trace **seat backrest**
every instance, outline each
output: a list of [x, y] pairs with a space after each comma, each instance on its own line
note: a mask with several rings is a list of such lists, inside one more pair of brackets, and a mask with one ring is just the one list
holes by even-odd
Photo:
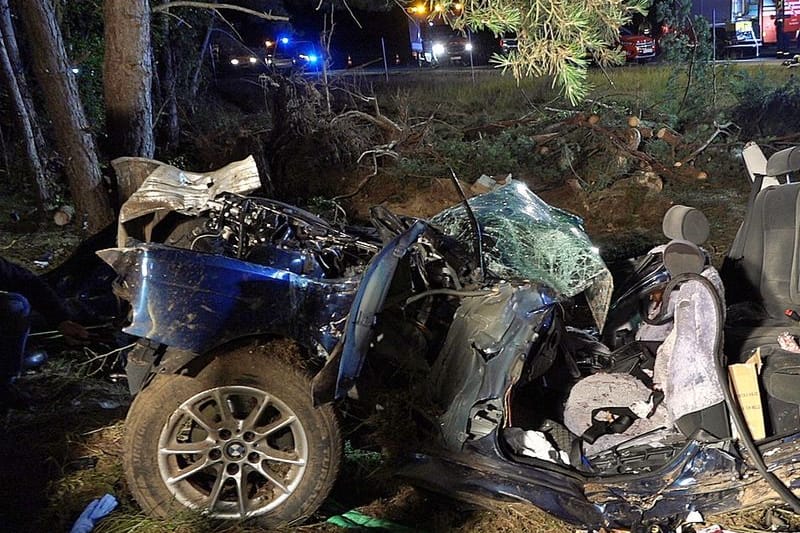
[[760, 301], [772, 317], [783, 316], [784, 310], [800, 306], [800, 288], [797, 283], [800, 272], [800, 242], [797, 237], [800, 226], [800, 182], [765, 188], [758, 193], [729, 253], [729, 260], [723, 271], [729, 292], [735, 291], [734, 300], [750, 298]]
[[721, 281], [717, 272], [713, 267], [707, 267], [702, 275], [711, 282], [713, 288], [693, 279], [683, 283], [670, 296], [670, 304], [674, 305], [673, 328], [658, 350], [654, 371], [654, 385], [664, 391], [664, 401], [671, 419], [689, 436], [701, 423], [692, 423], [689, 430], [681, 423], [682, 419], [721, 404], [724, 398], [721, 385], [716, 372], [718, 339], [722, 333], [724, 314], [718, 316], [716, 308], [721, 297]]

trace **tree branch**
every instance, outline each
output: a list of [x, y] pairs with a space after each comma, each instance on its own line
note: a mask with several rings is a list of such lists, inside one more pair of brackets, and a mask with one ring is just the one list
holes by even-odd
[[358, 118], [371, 123], [391, 135], [398, 135], [403, 132], [401, 127], [383, 115], [373, 116], [358, 110], [350, 110], [334, 117], [331, 121], [331, 125], [339, 120], [343, 120], [351, 118]]
[[680, 161], [681, 166], [682, 165], [694, 160], [699, 155], [721, 134], [728, 136], [731, 134], [730, 128], [733, 127], [738, 129], [739, 127], [731, 121], [723, 124], [718, 124], [714, 121], [715, 131], [702, 145]]
[[152, 12], [168, 12], [170, 8], [177, 7], [192, 7], [204, 9], [209, 9], [213, 10], [226, 9], [238, 11], [249, 14], [253, 16], [272, 21], [289, 21], [289, 17], [274, 15], [246, 8], [241, 6], [229, 4], [220, 4], [208, 2], [181, 0], [174, 0], [167, 3], [156, 6], [152, 8]]

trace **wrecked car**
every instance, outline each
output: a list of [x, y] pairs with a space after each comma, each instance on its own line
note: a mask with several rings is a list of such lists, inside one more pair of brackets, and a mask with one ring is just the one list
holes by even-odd
[[[217, 519], [251, 519], [261, 524], [294, 523], [312, 515], [328, 494], [338, 473], [342, 444], [335, 406], [346, 397], [367, 399], [364, 375], [389, 366], [413, 366], [415, 391], [426, 390], [430, 406], [421, 416], [424, 440], [407, 458], [398, 475], [431, 490], [484, 504], [491, 501], [532, 504], [568, 522], [590, 528], [673, 527], [691, 512], [718, 513], [771, 501], [797, 502], [791, 491], [800, 482], [795, 466], [800, 457], [800, 402], [796, 362], [800, 355], [777, 345], [775, 332], [797, 329], [788, 312], [800, 304], [795, 285], [798, 183], [778, 183], [763, 190], [757, 178], [748, 214], [721, 277], [701, 247], [709, 228], [704, 216], [690, 207], [674, 206], [663, 220], [667, 242], [628, 267], [611, 273], [577, 217], [544, 203], [521, 182], [513, 182], [448, 209], [428, 221], [399, 216], [379, 207], [372, 211], [372, 228], [339, 228], [297, 207], [232, 191], [218, 179], [176, 180], [170, 189], [162, 177], [148, 194], [134, 199], [150, 226], [161, 208], [193, 215], [171, 227], [164, 244], [142, 242], [156, 230], [126, 227], [124, 245], [100, 254], [118, 273], [117, 291], [131, 304], [131, 322], [125, 331], [142, 339], [128, 358], [127, 374], [134, 400], [125, 423], [124, 470], [133, 495], [145, 511], [162, 517], [189, 507]], [[781, 178], [800, 168], [800, 150], [773, 156], [762, 172]], [[762, 426], [739, 406], [754, 392], [764, 396]], [[755, 390], [729, 378], [732, 364], [740, 364]], [[209, 195], [174, 201], [185, 184]], [[762, 215], [776, 209], [787, 211], [779, 229]], [[764, 249], [777, 249], [784, 259], [780, 266]], [[136, 226], [133, 207], [121, 222]], [[753, 347], [764, 371], [754, 371]], [[729, 351], [725, 337], [741, 339]]]

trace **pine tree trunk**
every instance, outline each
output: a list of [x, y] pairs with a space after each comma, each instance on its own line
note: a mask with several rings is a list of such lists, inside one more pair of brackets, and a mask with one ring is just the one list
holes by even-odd
[[129, 156], [153, 157], [155, 148], [153, 129], [151, 85], [153, 81], [150, 36], [150, 9], [148, 0], [105, 0], [104, 9], [105, 36], [104, 77], [104, 91], [106, 111], [106, 125], [112, 157]]
[[32, 49], [34, 73], [42, 90], [47, 110], [52, 123], [58, 149], [65, 160], [65, 169], [72, 197], [76, 207], [78, 220], [85, 222], [90, 234], [99, 231], [113, 220], [109, 197], [103, 183], [95, 146], [81, 103], [75, 78], [70, 69], [60, 29], [56, 21], [55, 11], [51, 0], [25, 1], [15, 3], [31, 42], [36, 44]]
[[10, 21], [7, 0], [0, 0], [0, 53], [0, 73], [10, 94], [18, 124], [20, 128], [28, 162], [37, 193], [37, 200], [42, 211], [46, 210], [52, 202], [52, 190], [45, 173], [36, 140], [32, 116], [23, 96], [21, 81], [18, 76], [19, 70], [13, 67], [10, 50], [16, 47], [15, 35], [8, 32], [14, 29], [4, 23], [6, 18]]
[[12, 67], [33, 128], [34, 139], [43, 165], [46, 166], [50, 150], [44, 138], [30, 89], [22, 62], [16, 37], [16, 31], [12, 18], [8, 0], [0, 0], [0, 32], [4, 34], [6, 46]]

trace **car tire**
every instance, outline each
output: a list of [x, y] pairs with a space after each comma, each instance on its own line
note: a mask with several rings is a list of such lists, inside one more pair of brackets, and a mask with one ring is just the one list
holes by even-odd
[[306, 519], [320, 506], [329, 493], [338, 474], [342, 452], [342, 441], [336, 413], [330, 405], [314, 407], [311, 398], [310, 377], [287, 361], [261, 355], [242, 348], [215, 358], [194, 377], [179, 375], [160, 375], [134, 399], [126, 419], [126, 434], [123, 441], [123, 467], [128, 486], [135, 499], [148, 514], [162, 518], [187, 509], [203, 512], [212, 520], [252, 520], [265, 527], [290, 524]]

